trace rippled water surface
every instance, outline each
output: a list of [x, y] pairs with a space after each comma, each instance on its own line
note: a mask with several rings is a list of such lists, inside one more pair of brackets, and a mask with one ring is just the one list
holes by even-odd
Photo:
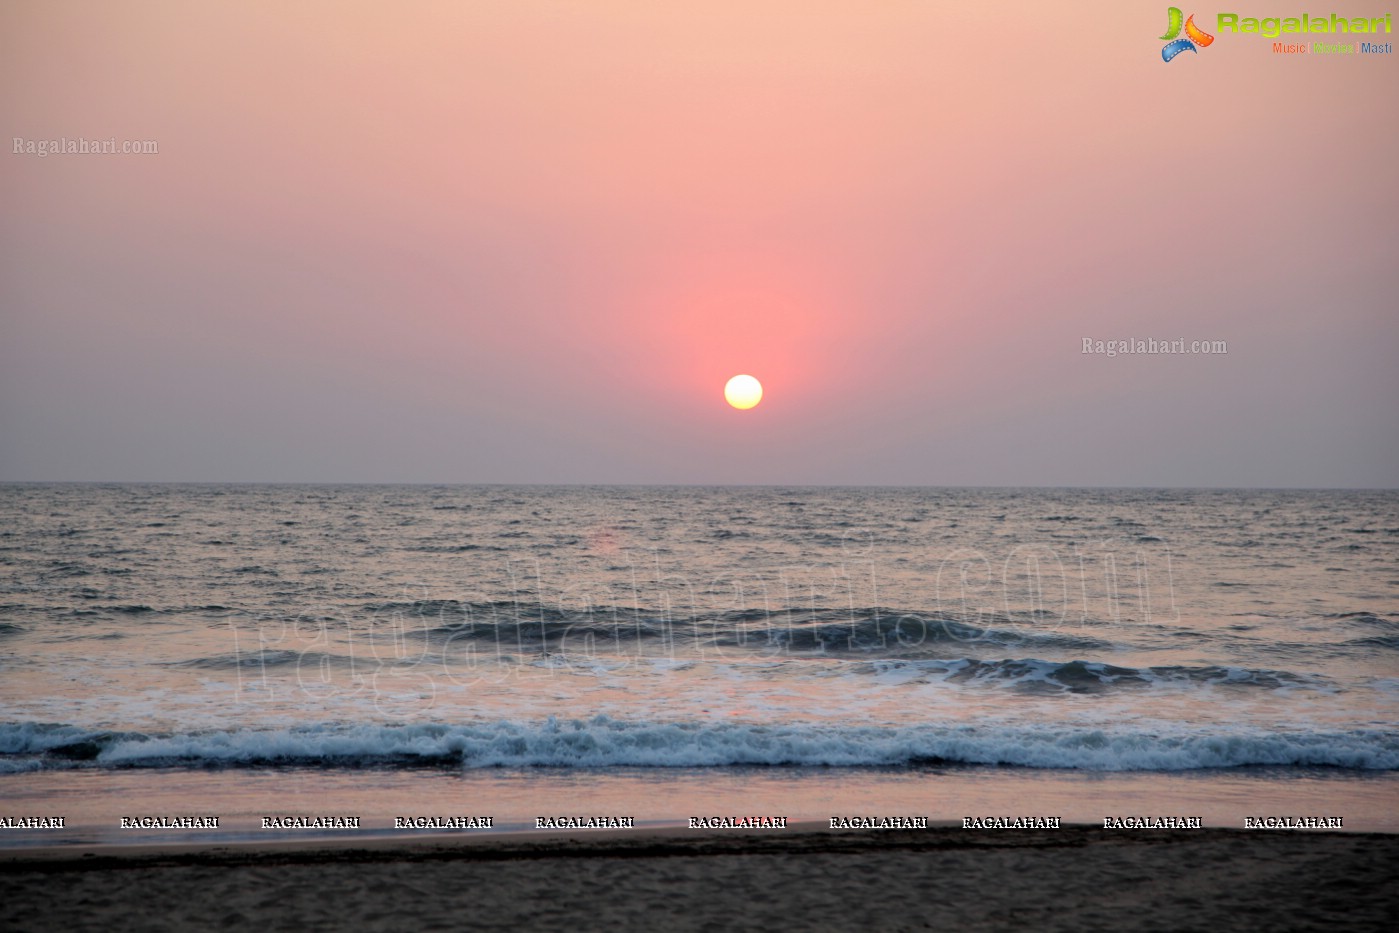
[[852, 489], [20, 485], [0, 488], [0, 768], [13, 772], [100, 768], [301, 765], [683, 767], [969, 764], [1126, 771], [1277, 766], [1399, 770], [1399, 494], [1387, 492]]

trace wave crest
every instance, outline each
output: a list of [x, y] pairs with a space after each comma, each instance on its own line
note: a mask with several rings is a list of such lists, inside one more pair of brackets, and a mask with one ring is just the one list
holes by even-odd
[[1170, 771], [1268, 766], [1321, 767], [1361, 770], [1399, 770], [1399, 736], [1371, 731], [1332, 733], [1267, 733], [1254, 731], [1166, 734], [1135, 730], [950, 726], [862, 727], [771, 726], [735, 723], [628, 722], [600, 716], [589, 720], [399, 725], [322, 725], [290, 729], [220, 731], [155, 735], [89, 732], [65, 725], [0, 724], [1, 770], [80, 767], [246, 767], [294, 765], [331, 767], [404, 766], [601, 768], [606, 767], [686, 768], [740, 766], [803, 767], [877, 767], [951, 764], [1101, 771]]

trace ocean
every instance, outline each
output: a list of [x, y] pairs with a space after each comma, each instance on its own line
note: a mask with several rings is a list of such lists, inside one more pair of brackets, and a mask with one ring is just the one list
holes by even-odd
[[[1030, 816], [1099, 823], [1110, 814], [1200, 816], [1206, 825], [1240, 826], [1245, 816], [1342, 816], [1346, 829], [1399, 829], [1399, 491], [23, 484], [0, 486], [0, 818], [64, 817], [61, 830], [0, 827], [0, 845], [302, 836], [307, 826], [262, 828], [269, 814], [356, 816], [361, 835], [400, 832], [403, 817], [486, 816], [495, 831], [528, 830], [549, 814], [626, 816], [638, 826], [684, 825], [689, 818], [737, 815], [823, 821], [833, 816]], [[119, 825], [123, 817], [213, 814], [218, 830]]]

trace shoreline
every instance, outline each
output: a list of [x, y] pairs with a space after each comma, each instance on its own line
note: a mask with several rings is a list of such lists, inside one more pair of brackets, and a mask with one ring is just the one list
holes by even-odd
[[[1342, 832], [1399, 833], [1399, 772], [1357, 774], [1309, 770], [1108, 774], [967, 767], [963, 769], [685, 769], [408, 771], [277, 769], [255, 770], [85, 770], [25, 773], [0, 778], [7, 806], [0, 817], [63, 817], [62, 828], [0, 828], [0, 852], [84, 846], [268, 844], [322, 838], [331, 846], [397, 837], [516, 835], [550, 831], [536, 826], [538, 818], [561, 815], [627, 817], [634, 827], [623, 831], [683, 830], [691, 817], [736, 816], [786, 818], [789, 833], [804, 822], [828, 831], [830, 817], [917, 817], [930, 826], [959, 826], [964, 818], [1000, 815], [1060, 819], [1060, 826], [1087, 825], [1112, 833], [1137, 830], [1101, 829], [1105, 817], [1196, 818], [1204, 828], [1247, 829], [1249, 818], [1296, 817], [1342, 819]], [[291, 815], [355, 818], [354, 829], [265, 828], [264, 818]], [[123, 818], [200, 818], [219, 816], [218, 828], [123, 828]], [[400, 828], [398, 818], [491, 818], [491, 826]]]
[[976, 848], [1004, 844], [1060, 846], [1136, 844], [1169, 844], [1188, 839], [1236, 840], [1246, 846], [1250, 840], [1295, 837], [1335, 837], [1399, 841], [1399, 834], [1366, 830], [1254, 829], [1214, 826], [1173, 829], [1105, 829], [1099, 824], [1065, 822], [1059, 829], [964, 829], [957, 820], [930, 820], [926, 829], [833, 829], [823, 820], [797, 820], [780, 829], [717, 829], [664, 825], [632, 829], [562, 830], [549, 829], [397, 832], [334, 837], [325, 835], [264, 839], [242, 835], [226, 840], [208, 840], [30, 844], [0, 848], [0, 868], [19, 870], [49, 866], [79, 870], [96, 865], [249, 864], [265, 861], [346, 861], [611, 856], [672, 850], [697, 855], [791, 851], [813, 852], [887, 848]]

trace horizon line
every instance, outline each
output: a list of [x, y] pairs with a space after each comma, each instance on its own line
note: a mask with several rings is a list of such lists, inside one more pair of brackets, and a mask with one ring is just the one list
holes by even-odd
[[489, 481], [346, 481], [324, 480], [18, 480], [0, 479], [0, 486], [243, 486], [292, 487], [296, 486], [347, 487], [465, 487], [544, 488], [681, 488], [822, 489], [940, 489], [973, 490], [1080, 490], [1237, 491], [1356, 492], [1397, 492], [1399, 486], [1185, 485], [1124, 484], [1116, 485], [1030, 484], [985, 484], [847, 483], [716, 483], [694, 482], [511, 482]]

